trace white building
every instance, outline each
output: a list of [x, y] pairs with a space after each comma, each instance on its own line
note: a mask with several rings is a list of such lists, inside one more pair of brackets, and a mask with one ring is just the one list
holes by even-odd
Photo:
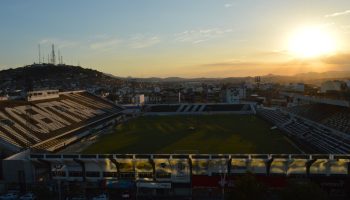
[[322, 93], [326, 93], [328, 91], [342, 91], [345, 85], [344, 82], [340, 81], [326, 81], [321, 84], [320, 92]]
[[240, 103], [240, 100], [246, 98], [246, 88], [242, 87], [237, 87], [239, 88], [232, 88], [226, 89], [224, 97], [225, 98], [224, 101], [231, 104]]
[[302, 83], [290, 83], [288, 87], [288, 89], [289, 89], [296, 92], [304, 92], [305, 88], [305, 85]]
[[44, 90], [40, 91], [33, 91], [27, 92], [27, 101], [31, 101], [42, 100], [46, 99], [59, 98], [59, 91], [57, 90]]
[[350, 88], [350, 80], [347, 80], [345, 81], [348, 88]]
[[0, 101], [4, 101], [9, 100], [9, 96], [7, 95], [3, 96], [0, 96]]
[[159, 93], [161, 91], [160, 87], [154, 87], [154, 91], [155, 93]]
[[201, 93], [204, 91], [204, 88], [202, 87], [197, 87], [193, 90], [196, 92]]
[[139, 105], [144, 105], [145, 103], [145, 98], [144, 94], [137, 94], [139, 95], [135, 95], [134, 100], [134, 104]]

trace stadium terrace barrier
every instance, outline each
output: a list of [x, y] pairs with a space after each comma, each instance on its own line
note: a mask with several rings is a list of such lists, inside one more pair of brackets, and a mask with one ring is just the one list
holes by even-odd
[[268, 176], [281, 176], [285, 177], [294, 176], [349, 176], [350, 155], [336, 155], [316, 154], [312, 155], [298, 154], [293, 155], [261, 154], [38, 154], [32, 153], [28, 150], [8, 158], [3, 161], [3, 165], [4, 179], [9, 182], [14, 182], [18, 181], [18, 171], [24, 171], [27, 182], [32, 182], [50, 174], [53, 179], [72, 181], [95, 181], [113, 179], [117, 178], [138, 181], [152, 181], [178, 183], [189, 183], [192, 176], [198, 175], [203, 176], [234, 175], [245, 174], [249, 172], [257, 175]]

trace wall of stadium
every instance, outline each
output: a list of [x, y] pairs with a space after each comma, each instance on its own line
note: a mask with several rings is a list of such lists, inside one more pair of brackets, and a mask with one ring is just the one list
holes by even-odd
[[[180, 183], [189, 183], [192, 176], [200, 175], [203, 176], [242, 174], [249, 172], [260, 175], [289, 176], [297, 175], [306, 176], [346, 176], [350, 175], [349, 170], [350, 155], [275, 155], [259, 154], [250, 155], [246, 154], [240, 155], [218, 155], [198, 154], [143, 155], [129, 154], [125, 155], [113, 154], [108, 155], [50, 154], [31, 154], [28, 150], [6, 159], [3, 161], [4, 179], [10, 182], [16, 182], [18, 178], [15, 171], [24, 170], [27, 178], [26, 182], [35, 182], [40, 176], [39, 171], [46, 171], [42, 174], [51, 174], [53, 179], [58, 179], [70, 181], [97, 181], [105, 179], [114, 179], [119, 180], [126, 179], [136, 181], [150, 181]], [[31, 175], [33, 171], [38, 177]], [[21, 167], [15, 167], [22, 162]], [[22, 167], [27, 165], [28, 169]]]

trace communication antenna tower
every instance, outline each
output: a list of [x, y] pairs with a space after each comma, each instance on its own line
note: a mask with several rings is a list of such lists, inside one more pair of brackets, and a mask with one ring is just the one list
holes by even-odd
[[60, 50], [58, 48], [58, 64], [61, 64], [60, 57]]
[[41, 62], [41, 52], [40, 43], [38, 46], [39, 60], [39, 65]]
[[255, 82], [257, 86], [257, 90], [258, 89], [260, 88], [261, 78], [260, 76], [256, 76], [255, 78]]
[[54, 46], [54, 44], [52, 44], [52, 48], [51, 57], [52, 55], [51, 60], [51, 64], [54, 64], [55, 66], [56, 60]]

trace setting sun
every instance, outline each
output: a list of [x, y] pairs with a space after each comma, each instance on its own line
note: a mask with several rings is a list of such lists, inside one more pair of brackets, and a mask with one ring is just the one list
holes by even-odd
[[334, 37], [323, 27], [305, 27], [295, 32], [292, 36], [289, 41], [289, 51], [296, 56], [306, 58], [320, 56], [335, 53], [336, 45]]

